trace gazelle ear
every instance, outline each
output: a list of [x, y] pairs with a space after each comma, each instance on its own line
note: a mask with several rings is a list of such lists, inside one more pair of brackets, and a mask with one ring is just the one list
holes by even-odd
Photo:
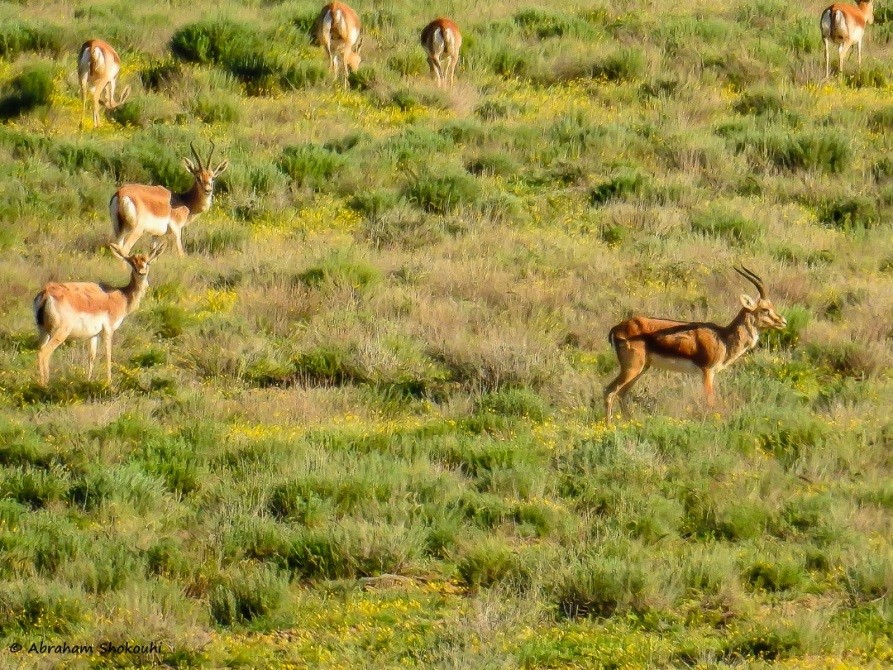
[[353, 50], [354, 52], [355, 53], [359, 55], [361, 49], [363, 45], [364, 39], [362, 35], [360, 35], [355, 45]]
[[229, 165], [229, 161], [224, 159], [214, 170], [214, 175], [215, 177], [219, 175], [227, 169]]
[[757, 306], [757, 301], [745, 294], [741, 294], [740, 299], [741, 303], [746, 310], [750, 311], [754, 311]]
[[197, 173], [198, 169], [197, 168], [191, 159], [184, 157], [183, 160], [185, 166], [188, 171], [193, 174]]
[[121, 248], [115, 243], [110, 243], [109, 248], [114, 256], [126, 262], [128, 261], [128, 258]]

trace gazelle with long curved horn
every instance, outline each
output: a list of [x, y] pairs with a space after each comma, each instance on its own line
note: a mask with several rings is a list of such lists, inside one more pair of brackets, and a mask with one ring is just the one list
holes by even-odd
[[712, 408], [715, 400], [714, 379], [716, 374], [733, 363], [745, 353], [756, 346], [760, 330], [786, 328], [786, 319], [777, 313], [767, 294], [762, 280], [750, 270], [744, 267], [734, 269], [757, 288], [759, 298], [755, 299], [743, 293], [740, 297], [742, 308], [727, 326], [706, 322], [685, 322], [639, 316], [623, 321], [609, 331], [609, 340], [615, 351], [621, 368], [617, 377], [605, 388], [604, 397], [606, 421], [610, 425], [614, 400], [619, 396], [623, 414], [629, 415], [625, 396], [642, 374], [652, 366], [668, 370], [702, 375], [706, 404]]
[[[111, 110], [123, 104], [128, 99], [130, 92], [130, 86], [126, 86], [121, 92], [121, 98], [115, 99], [116, 82], [121, 66], [121, 61], [119, 55], [107, 42], [97, 39], [92, 39], [84, 43], [79, 50], [78, 61], [78, 71], [82, 100], [81, 126], [86, 113], [87, 99], [91, 91], [93, 95], [93, 116], [94, 128], [99, 125], [100, 117], [99, 112], [100, 104]], [[107, 97], [102, 99], [105, 92]]]
[[224, 160], [214, 168], [210, 169], [215, 146], [211, 141], [211, 149], [204, 165], [192, 142], [190, 146], [195, 161], [184, 157], [184, 165], [194, 178], [193, 186], [184, 193], [173, 193], [165, 187], [134, 184], [121, 186], [110, 199], [109, 209], [116, 241], [125, 254], [129, 254], [133, 246], [144, 233], [156, 236], [173, 235], [179, 255], [183, 256], [182, 232], [184, 227], [212, 206], [214, 181], [228, 166], [228, 160]]
[[825, 9], [821, 14], [820, 25], [825, 51], [826, 78], [830, 77], [830, 65], [829, 42], [838, 43], [839, 61], [839, 76], [843, 75], [843, 66], [846, 55], [854, 43], [857, 47], [858, 65], [861, 70], [862, 41], [866, 26], [874, 22], [873, 5], [871, 0], [858, 0], [857, 6], [835, 3]]
[[116, 244], [109, 247], [114, 255], [128, 264], [131, 269], [130, 282], [123, 288], [110, 287], [104, 284], [85, 282], [47, 283], [35, 297], [33, 305], [36, 324], [41, 338], [38, 360], [40, 383], [48, 384], [50, 358], [57, 347], [70, 338], [88, 340], [89, 359], [87, 377], [91, 380], [100, 336], [104, 341], [106, 351], [107, 383], [111, 386], [111, 354], [113, 333], [120, 327], [126, 316], [137, 309], [148, 287], [148, 272], [150, 264], [164, 251], [165, 245], [155, 247], [149, 255], [127, 256]]
[[314, 29], [314, 33], [318, 43], [324, 47], [330, 62], [330, 68], [337, 77], [343, 72], [343, 81], [347, 81], [349, 73], [357, 71], [361, 63], [360, 51], [362, 47], [361, 24], [358, 14], [349, 6], [341, 2], [333, 2], [323, 7], [317, 19]]

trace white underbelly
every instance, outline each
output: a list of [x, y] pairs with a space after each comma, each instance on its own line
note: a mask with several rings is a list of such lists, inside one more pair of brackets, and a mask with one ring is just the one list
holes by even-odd
[[78, 339], [86, 339], [94, 337], [101, 333], [107, 320], [105, 316], [95, 315], [79, 315], [70, 317], [69, 323], [73, 325], [69, 338]]
[[670, 371], [692, 374], [701, 374], [701, 369], [696, 365], [687, 359], [661, 356], [652, 354], [649, 360], [654, 367]]
[[147, 214], [142, 218], [143, 228], [144, 232], [154, 236], [160, 236], [168, 234], [169, 221], [169, 217], [159, 217]]

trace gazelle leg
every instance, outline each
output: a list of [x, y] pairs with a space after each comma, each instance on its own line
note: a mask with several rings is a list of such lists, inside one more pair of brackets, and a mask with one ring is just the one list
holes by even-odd
[[93, 101], [93, 114], [94, 128], [98, 127], [100, 120], [99, 107], [100, 109], [100, 100], [104, 87], [94, 86]]
[[40, 375], [40, 383], [45, 386], [49, 381], [49, 374], [50, 368], [49, 364], [50, 358], [55, 350], [59, 346], [65, 341], [70, 333], [70, 329], [66, 330], [59, 330], [46, 340], [41, 347], [38, 353], [38, 360]]
[[125, 254], [129, 255], [132, 248], [141, 236], [141, 232], [135, 228], [127, 232], [120, 235], [118, 243]]
[[170, 229], [173, 233], [179, 257], [183, 257], [185, 253], [182, 241], [182, 226], [172, 225], [171, 224]]
[[714, 379], [715, 373], [713, 369], [708, 368], [703, 371], [703, 384], [706, 401], [708, 407], [713, 408], [715, 404], [715, 398]]
[[80, 122], [80, 126], [83, 130], [84, 125], [84, 121], [87, 111], [87, 105], [89, 94], [89, 85], [86, 76], [81, 79], [82, 108], [82, 112]]
[[112, 382], [111, 362], [112, 346], [112, 339], [113, 331], [110, 329], [103, 329], [103, 336], [106, 352], [107, 381], [107, 385], [111, 388]]
[[626, 343], [622, 342], [616, 346], [616, 351], [621, 368], [620, 373], [605, 389], [604, 396], [606, 423], [610, 426], [614, 400], [619, 394], [622, 412], [626, 416], [630, 415], [625, 396], [637, 379], [644, 373], [648, 366], [645, 353], [632, 348]]
[[458, 60], [458, 57], [451, 57], [448, 68], [448, 82], [451, 87], [455, 82], [455, 72]]
[[846, 43], [842, 43], [839, 48], [839, 76], [843, 77], [844, 62], [847, 53], [849, 49], [849, 45]]
[[823, 40], [824, 44], [825, 59], [826, 71], [826, 79], [830, 78], [830, 63], [829, 42], [828, 38]]
[[862, 44], [861, 39], [857, 44], [858, 69], [860, 73], [861, 71], [862, 57]]
[[88, 360], [87, 377], [88, 381], [92, 380], [94, 365], [97, 353], [97, 348], [99, 337], [98, 335], [88, 339], [88, 353], [89, 357]]
[[108, 95], [107, 100], [107, 105], [110, 109], [114, 107], [115, 103], [115, 97], [116, 79], [111, 79], [107, 85], [107, 91]]

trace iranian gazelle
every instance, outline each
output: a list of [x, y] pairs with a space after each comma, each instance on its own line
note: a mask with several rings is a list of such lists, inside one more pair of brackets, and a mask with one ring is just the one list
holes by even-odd
[[86, 112], [88, 94], [93, 93], [93, 118], [94, 128], [99, 125], [100, 117], [100, 103], [110, 110], [122, 105], [129, 98], [130, 86], [124, 88], [119, 99], [115, 99], [116, 84], [122, 61], [117, 53], [107, 42], [93, 38], [82, 45], [78, 54], [78, 72], [82, 101], [81, 126]]
[[155, 247], [149, 255], [128, 256], [115, 243], [110, 245], [113, 254], [131, 267], [130, 283], [121, 288], [90, 282], [47, 283], [35, 297], [33, 306], [36, 324], [41, 338], [38, 359], [40, 383], [45, 385], [49, 382], [50, 359], [55, 349], [68, 339], [88, 339], [89, 360], [87, 374], [89, 380], [92, 376], [99, 340], [103, 339], [106, 351], [107, 383], [111, 386], [111, 360], [112, 336], [124, 321], [125, 317], [137, 309], [148, 288], [148, 273], [150, 264], [164, 251], [165, 245]]
[[838, 43], [839, 63], [839, 75], [843, 75], [843, 66], [846, 55], [854, 43], [857, 47], [858, 63], [861, 69], [862, 43], [866, 26], [874, 22], [873, 5], [871, 0], [859, 0], [856, 6], [845, 4], [835, 3], [825, 9], [821, 14], [820, 23], [825, 52], [826, 77], [830, 77], [830, 65], [829, 42]]
[[455, 71], [462, 42], [462, 35], [457, 25], [452, 20], [445, 18], [439, 18], [426, 25], [421, 34], [421, 44], [425, 51], [432, 76], [435, 78], [438, 86], [451, 85], [455, 82]]
[[614, 400], [619, 397], [624, 416], [629, 414], [625, 396], [642, 374], [652, 366], [668, 370], [701, 375], [707, 404], [711, 408], [715, 402], [714, 375], [732, 364], [745, 353], [756, 346], [760, 330], [786, 328], [786, 319], [778, 314], [768, 297], [762, 279], [744, 267], [734, 269], [757, 287], [759, 298], [755, 299], [745, 294], [740, 295], [741, 309], [727, 326], [706, 322], [687, 322], [637, 316], [622, 322], [609, 331], [609, 340], [615, 351], [621, 368], [617, 377], [605, 388], [604, 399], [606, 422], [610, 425]]
[[185, 168], [194, 176], [194, 183], [190, 189], [182, 193], [173, 193], [165, 187], [134, 184], [122, 185], [110, 199], [109, 209], [116, 241], [126, 255], [143, 234], [158, 236], [173, 235], [179, 256], [183, 256], [182, 232], [184, 227], [212, 206], [215, 179], [228, 168], [228, 160], [224, 160], [213, 170], [210, 166], [215, 144], [211, 141], [211, 149], [204, 166], [194, 146], [189, 144], [195, 161], [184, 157]]
[[331, 67], [337, 78], [343, 72], [343, 79], [346, 83], [349, 73], [357, 71], [361, 63], [360, 51], [362, 47], [361, 24], [358, 14], [349, 6], [341, 2], [334, 2], [324, 6], [317, 19], [314, 31], [318, 43], [324, 47]]

